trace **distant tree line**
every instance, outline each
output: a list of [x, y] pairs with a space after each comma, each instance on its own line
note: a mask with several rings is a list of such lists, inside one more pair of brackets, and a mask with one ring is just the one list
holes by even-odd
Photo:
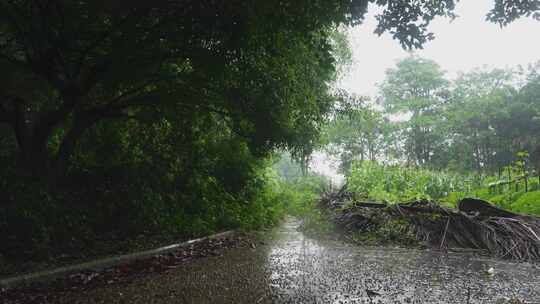
[[518, 152], [527, 151], [532, 158], [533, 163], [539, 160], [540, 130], [540, 63], [513, 69], [497, 69], [481, 68], [462, 74], [450, 81], [436, 62], [415, 56], [411, 56], [398, 62], [396, 67], [388, 70], [384, 81], [380, 86], [380, 96], [376, 103], [362, 97], [342, 95], [341, 110], [336, 113], [326, 132], [331, 151], [342, 159], [343, 168], [346, 172], [352, 160], [376, 160], [401, 163], [405, 165], [437, 169], [448, 169], [460, 171], [474, 171], [480, 173], [494, 173], [517, 160]]

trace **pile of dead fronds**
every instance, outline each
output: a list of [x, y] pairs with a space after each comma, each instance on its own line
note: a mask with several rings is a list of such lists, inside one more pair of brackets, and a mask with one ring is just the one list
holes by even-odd
[[322, 208], [330, 214], [335, 222], [346, 231], [351, 233], [381, 236], [381, 231], [386, 234], [394, 235], [402, 240], [411, 235], [415, 240], [431, 247], [444, 248], [465, 248], [481, 250], [498, 257], [527, 261], [540, 261], [540, 219], [535, 217], [517, 214], [496, 207], [485, 201], [469, 198], [461, 200], [457, 209], [446, 208], [436, 203], [427, 201], [421, 201], [399, 204], [389, 204], [359, 201], [355, 200], [353, 195], [343, 188], [339, 191], [326, 195], [320, 202]]

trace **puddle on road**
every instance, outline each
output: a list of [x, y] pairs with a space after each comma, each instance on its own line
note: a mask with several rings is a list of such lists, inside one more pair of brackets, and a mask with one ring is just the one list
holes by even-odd
[[[504, 303], [505, 297], [524, 300], [528, 303], [540, 303], [540, 269], [530, 264], [514, 263], [479, 257], [469, 254], [448, 254], [418, 250], [373, 247], [365, 248], [334, 241], [310, 239], [296, 229], [300, 222], [290, 217], [263, 245], [256, 248], [241, 248], [229, 250], [223, 257], [211, 257], [193, 261], [166, 273], [147, 275], [127, 285], [114, 285], [86, 291], [66, 294], [59, 303], [179, 303], [207, 304], [214, 303], [256, 304], [265, 303], [333, 303], [338, 304], [355, 303]], [[381, 295], [368, 298], [367, 293], [368, 289]], [[494, 275], [487, 275], [486, 270], [492, 267], [496, 270]]]
[[[267, 267], [270, 272], [272, 293], [275, 298], [284, 303], [416, 303], [505, 303], [504, 299], [518, 299], [534, 303], [540, 303], [540, 269], [530, 264], [509, 262], [475, 256], [471, 254], [448, 254], [430, 251], [376, 247], [367, 248], [344, 244], [339, 242], [314, 240], [306, 237], [296, 230], [298, 222], [290, 218], [278, 231], [267, 256]], [[381, 294], [367, 297], [368, 290]], [[487, 270], [492, 267], [496, 270], [493, 275], [488, 274]]]

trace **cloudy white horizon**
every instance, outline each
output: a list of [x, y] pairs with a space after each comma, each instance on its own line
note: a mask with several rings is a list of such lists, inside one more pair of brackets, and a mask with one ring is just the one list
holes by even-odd
[[[435, 39], [425, 44], [424, 49], [413, 52], [419, 56], [433, 60], [438, 63], [451, 79], [457, 76], [459, 72], [466, 72], [485, 66], [491, 68], [512, 68], [520, 65], [525, 66], [540, 60], [540, 38], [535, 39], [533, 33], [540, 32], [540, 22], [529, 18], [522, 18], [503, 28], [496, 24], [486, 21], [486, 15], [493, 6], [494, 0], [466, 0], [458, 3], [456, 9], [457, 18], [453, 20], [446, 18], [438, 18], [432, 22], [430, 29], [435, 35]], [[395, 66], [397, 61], [408, 56], [409, 52], [403, 49], [387, 32], [381, 36], [374, 34], [376, 23], [375, 16], [379, 8], [371, 5], [364, 23], [348, 30], [348, 35], [352, 51], [353, 61], [352, 65], [339, 83], [339, 87], [355, 94], [373, 97], [377, 96], [377, 84], [384, 80], [386, 70]], [[312, 170], [330, 176], [338, 183], [342, 178], [336, 172], [335, 163], [330, 160], [322, 153], [315, 153], [312, 163]]]

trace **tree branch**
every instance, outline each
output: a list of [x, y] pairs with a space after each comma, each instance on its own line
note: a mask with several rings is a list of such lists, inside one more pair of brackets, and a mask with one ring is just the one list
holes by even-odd
[[[20, 16], [24, 16], [23, 15], [22, 11], [13, 4], [10, 5], [6, 3], [4, 4], [0, 3], [0, 9], [5, 12], [4, 16], [8, 19], [11, 25], [15, 30], [16, 34], [12, 41], [18, 41], [21, 45], [23, 51], [28, 62], [31, 59], [29, 49], [30, 51], [30, 46], [27, 44], [30, 42], [27, 34], [17, 20], [15, 16], [11, 11], [19, 11], [17, 12]], [[7, 59], [13, 63], [20, 64], [25, 64], [24, 62], [14, 59], [13, 59], [7, 55], [3, 55]], [[16, 36], [20, 37], [20, 39], [15, 39]], [[30, 16], [25, 16], [28, 18]], [[10, 41], [5, 42], [9, 43]]]
[[46, 112], [41, 115], [38, 120], [36, 127], [42, 134], [47, 134], [52, 131], [54, 127], [63, 121], [67, 119], [70, 114], [76, 107], [81, 99], [80, 97], [75, 96], [64, 98], [64, 102], [63, 102], [58, 109]]
[[123, 26], [124, 23], [127, 22], [134, 12], [134, 10], [133, 10], [120, 20], [116, 26], [111, 26], [110, 30], [106, 31], [99, 37], [90, 43], [81, 53], [78, 60], [77, 61], [77, 69], [80, 70], [89, 53], [94, 49], [99, 46], [109, 38], [119, 27]]

